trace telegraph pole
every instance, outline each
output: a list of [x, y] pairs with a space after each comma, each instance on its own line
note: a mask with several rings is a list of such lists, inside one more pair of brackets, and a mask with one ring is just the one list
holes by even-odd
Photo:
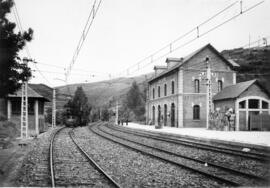
[[52, 104], [53, 102], [52, 107], [52, 128], [56, 127], [56, 95], [55, 88], [53, 88], [53, 99]]
[[206, 72], [206, 90], [207, 88], [206, 95], [206, 115], [207, 113], [206, 120], [206, 126], [208, 130], [209, 127], [209, 121], [210, 111], [212, 107], [212, 99], [211, 82], [211, 69], [209, 61], [209, 57], [206, 57], [206, 67], [207, 65]]
[[[28, 82], [26, 81], [24, 81], [22, 85], [21, 94], [21, 139], [27, 139], [28, 137]], [[23, 62], [27, 65], [29, 60], [25, 58], [23, 58]]]
[[117, 126], [118, 122], [118, 100], [116, 100], [116, 114], [115, 123]]
[[212, 82], [211, 80], [214, 75], [211, 71], [211, 66], [209, 61], [209, 57], [206, 57], [205, 61], [206, 63], [206, 72], [201, 72], [200, 74], [201, 80], [206, 80], [206, 126], [207, 130], [209, 128], [209, 124], [210, 114], [213, 110], [212, 95]]

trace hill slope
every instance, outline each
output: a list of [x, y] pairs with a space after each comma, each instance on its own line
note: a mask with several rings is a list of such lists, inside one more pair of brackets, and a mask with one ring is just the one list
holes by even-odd
[[230, 59], [232, 59], [237, 62], [240, 66], [240, 67], [237, 74], [237, 82], [239, 82], [254, 79], [258, 79], [261, 84], [269, 91], [270, 91], [270, 83], [269, 85], [270, 79], [270, 46], [266, 46], [264, 47], [244, 48], [240, 48], [228, 50], [225, 50], [221, 52], [225, 58]]
[[56, 88], [57, 92], [57, 98], [62, 99], [63, 104], [59, 106], [61, 106], [65, 103], [63, 100], [63, 94], [69, 94], [73, 95], [77, 87], [81, 86], [86, 94], [88, 98], [89, 103], [93, 106], [97, 107], [109, 104], [111, 100], [112, 101], [116, 98], [122, 98], [127, 92], [131, 86], [133, 81], [136, 81], [139, 86], [142, 86], [143, 82], [144, 82], [152, 76], [152, 73], [144, 75], [142, 75], [137, 77], [123, 78], [118, 78], [110, 80], [98, 82], [90, 83], [85, 83], [73, 84], [71, 85], [58, 87]]

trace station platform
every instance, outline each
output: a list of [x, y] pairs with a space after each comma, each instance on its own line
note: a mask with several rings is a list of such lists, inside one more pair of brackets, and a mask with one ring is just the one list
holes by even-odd
[[130, 122], [128, 125], [123, 126], [136, 129], [140, 129], [150, 131], [158, 132], [166, 134], [181, 135], [196, 138], [196, 139], [213, 140], [224, 143], [232, 144], [236, 144], [245, 147], [260, 147], [270, 149], [270, 133], [269, 131], [265, 132], [259, 131], [226, 131], [208, 130], [205, 128], [182, 128], [164, 127], [161, 129], [156, 129], [155, 126], [146, 125], [142, 125], [135, 123]]

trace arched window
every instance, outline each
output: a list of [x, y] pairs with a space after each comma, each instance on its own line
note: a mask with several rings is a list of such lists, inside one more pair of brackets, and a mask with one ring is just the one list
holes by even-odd
[[153, 87], [152, 92], [152, 96], [154, 100], [155, 98], [155, 89]]
[[168, 125], [167, 124], [167, 104], [164, 104], [164, 126]]
[[161, 107], [162, 106], [158, 105], [158, 125], [160, 125], [161, 121]]
[[200, 106], [198, 105], [194, 105], [193, 108], [193, 119], [195, 120], [199, 120], [200, 118]]
[[199, 93], [200, 91], [200, 81], [197, 79], [194, 80], [194, 85], [195, 93]]
[[153, 106], [152, 109], [152, 123], [154, 126], [155, 122], [155, 106]]
[[171, 127], [174, 127], [175, 125], [175, 105], [173, 102], [171, 105]]
[[174, 94], [174, 81], [172, 81], [171, 84], [171, 93]]
[[218, 80], [218, 92], [220, 92], [223, 88], [223, 84], [222, 80]]
[[158, 86], [158, 97], [160, 97], [160, 86]]
[[164, 84], [164, 96], [168, 95], [167, 94], [167, 84]]

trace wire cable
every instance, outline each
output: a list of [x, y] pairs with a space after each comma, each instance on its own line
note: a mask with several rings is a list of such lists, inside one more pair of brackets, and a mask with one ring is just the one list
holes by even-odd
[[[23, 33], [23, 28], [21, 22], [20, 16], [19, 15], [18, 10], [16, 6], [16, 4], [14, 1], [13, 15], [14, 13], [15, 21], [21, 33]], [[47, 79], [39, 69], [37, 66], [35, 61], [34, 60], [34, 65], [36, 69], [37, 69], [40, 74], [44, 79], [45, 80], [51, 85], [50, 81]], [[27, 43], [25, 43], [25, 48], [28, 58], [32, 60], [32, 59]]]
[[[237, 14], [216, 25], [208, 30], [200, 34], [199, 36], [197, 35], [193, 38], [182, 44], [174, 48], [172, 48], [172, 44], [177, 40], [181, 39], [189, 34], [189, 33], [194, 31], [197, 27], [195, 27], [191, 30], [185, 34], [181, 36], [177, 39], [170, 43], [169, 42], [169, 47], [170, 47], [169, 51], [155, 58], [154, 59], [154, 55], [155, 55], [163, 49], [165, 49], [165, 47], [164, 47], [148, 56], [142, 60], [126, 69], [127, 70], [123, 72], [128, 72], [126, 73], [131, 74], [140, 70], [148, 66], [154, 62], [161, 59], [162, 58], [173, 52], [182, 48], [191, 43], [199, 38], [200, 38], [217, 29], [223, 25], [229, 22], [243, 14], [253, 9], [263, 3], [265, 1], [260, 1], [260, 2], [255, 4], [244, 10], [241, 10], [240, 13]], [[198, 26], [198, 27], [203, 25], [202, 24], [204, 24], [208, 22], [214, 18], [227, 10], [233, 6], [236, 2], [228, 6]], [[138, 67], [139, 64], [140, 66], [141, 67], [137, 69], [133, 71], [131, 71], [132, 66], [133, 67]], [[143, 65], [140, 64], [145, 61], [147, 60], [150, 62], [148, 62]], [[168, 47], [168, 45], [165, 46]]]
[[85, 40], [92, 25], [94, 18], [95, 18], [101, 4], [102, 0], [99, 0], [98, 4], [96, 0], [95, 0], [89, 15], [87, 19], [86, 23], [83, 30], [79, 41], [77, 45], [76, 49], [74, 53], [70, 64], [66, 69], [65, 80], [68, 81], [68, 78], [71, 72], [72, 68], [76, 61], [83, 45]]

